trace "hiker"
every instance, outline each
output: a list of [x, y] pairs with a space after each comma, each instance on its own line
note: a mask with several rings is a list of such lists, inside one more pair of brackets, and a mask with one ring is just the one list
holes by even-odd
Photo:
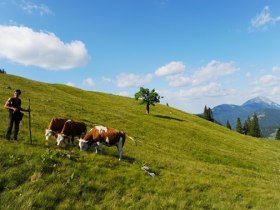
[[32, 110], [21, 108], [21, 100], [19, 97], [21, 93], [22, 92], [18, 89], [14, 91], [14, 96], [9, 98], [6, 103], [5, 102], [4, 108], [9, 109], [9, 122], [8, 129], [6, 135], [6, 139], [10, 141], [13, 125], [15, 125], [14, 132], [14, 140], [17, 140], [19, 130], [19, 126], [20, 122], [22, 119], [24, 114], [20, 111], [30, 112]]

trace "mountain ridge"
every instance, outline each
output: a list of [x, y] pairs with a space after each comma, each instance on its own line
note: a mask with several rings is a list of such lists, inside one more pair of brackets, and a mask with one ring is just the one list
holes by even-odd
[[246, 119], [256, 113], [259, 119], [260, 126], [262, 131], [263, 137], [272, 138], [277, 130], [280, 126], [280, 105], [265, 97], [256, 97], [246, 101], [241, 105], [223, 104], [216, 106], [212, 109], [214, 119], [221, 123], [221, 124], [225, 125], [228, 120], [234, 130], [235, 128], [238, 116], [240, 118], [242, 123], [244, 123]]

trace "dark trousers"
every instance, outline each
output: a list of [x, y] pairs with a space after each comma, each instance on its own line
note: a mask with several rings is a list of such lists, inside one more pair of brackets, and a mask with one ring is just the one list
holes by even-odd
[[19, 128], [20, 120], [18, 116], [13, 113], [9, 113], [9, 117], [8, 128], [6, 136], [7, 141], [8, 140], [10, 140], [12, 131], [13, 125], [15, 125], [14, 130], [14, 140], [17, 140], [18, 132], [19, 132]]

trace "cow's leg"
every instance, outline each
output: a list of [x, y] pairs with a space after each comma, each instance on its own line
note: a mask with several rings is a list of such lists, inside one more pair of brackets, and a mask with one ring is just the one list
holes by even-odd
[[122, 150], [123, 146], [123, 137], [120, 137], [119, 141], [117, 145], [119, 157], [119, 161], [120, 160], [122, 159], [123, 149]]
[[99, 153], [102, 154], [102, 142], [97, 142], [97, 150], [101, 152]]
[[94, 147], [95, 147], [96, 154], [98, 154], [98, 144], [96, 143], [94, 143]]

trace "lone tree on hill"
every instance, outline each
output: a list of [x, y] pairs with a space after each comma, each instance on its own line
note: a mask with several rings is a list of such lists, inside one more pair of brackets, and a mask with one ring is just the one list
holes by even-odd
[[280, 140], [280, 127], [277, 131], [275, 138], [275, 140]]
[[146, 104], [146, 113], [149, 114], [150, 112], [150, 105], [155, 105], [155, 103], [160, 103], [160, 98], [164, 98], [160, 96], [159, 95], [153, 88], [151, 91], [147, 88], [140, 87], [140, 88], [139, 92], [135, 93], [135, 99], [137, 100], [141, 100], [140, 104]]

